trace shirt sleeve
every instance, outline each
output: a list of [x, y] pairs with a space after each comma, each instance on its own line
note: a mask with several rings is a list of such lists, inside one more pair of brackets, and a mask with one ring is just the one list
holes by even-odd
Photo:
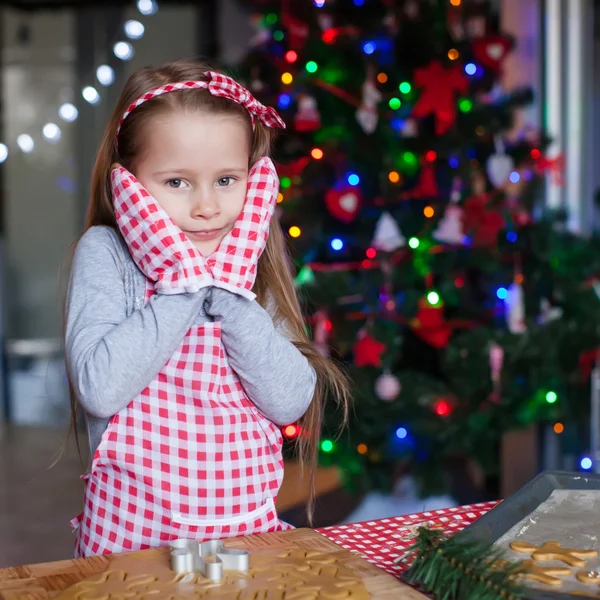
[[269, 314], [258, 303], [221, 289], [213, 288], [205, 306], [208, 313], [221, 323], [222, 340], [232, 368], [237, 374], [248, 396], [264, 416], [279, 426], [296, 422], [306, 411], [312, 399], [316, 383], [316, 374], [309, 362], [284, 334], [285, 328], [276, 328]]
[[106, 418], [116, 414], [147, 386], [172, 355], [182, 341], [188, 329], [197, 321], [200, 314], [204, 314], [203, 307], [209, 287], [196, 293], [167, 296], [156, 294], [147, 305], [127, 316], [127, 301], [124, 280], [125, 269], [119, 256], [124, 250], [117, 248], [120, 242], [111, 229], [104, 227], [97, 227], [89, 230], [80, 240], [75, 253], [67, 297], [65, 348], [70, 377], [79, 401], [86, 412], [96, 417]]

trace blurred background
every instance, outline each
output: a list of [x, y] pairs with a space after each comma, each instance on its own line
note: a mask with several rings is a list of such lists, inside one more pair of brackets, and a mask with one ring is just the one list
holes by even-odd
[[[282, 184], [277, 213], [287, 234], [309, 329], [320, 350], [344, 362], [353, 380], [355, 411], [348, 431], [336, 439], [340, 415], [329, 409], [321, 443], [316, 526], [378, 518], [507, 497], [542, 469], [600, 471], [600, 372], [597, 368], [600, 342], [600, 249], [597, 238], [600, 74], [597, 64], [600, 3], [590, 0], [4, 0], [0, 6], [0, 271], [0, 567], [69, 557], [73, 541], [68, 521], [81, 510], [83, 469], [74, 442], [65, 443], [70, 412], [62, 349], [62, 303], [68, 279], [70, 252], [82, 230], [92, 163], [105, 124], [126, 78], [140, 67], [198, 55], [230, 69], [262, 102], [275, 106], [289, 125], [274, 149]], [[306, 486], [291, 452], [301, 427], [291, 423], [282, 429], [286, 442], [286, 478], [278, 502], [282, 518], [302, 527]]]

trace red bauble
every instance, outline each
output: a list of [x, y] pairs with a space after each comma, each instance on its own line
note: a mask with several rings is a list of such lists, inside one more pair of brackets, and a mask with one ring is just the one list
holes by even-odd
[[367, 334], [365, 334], [357, 341], [353, 348], [355, 365], [358, 367], [365, 367], [369, 366], [376, 367], [381, 367], [381, 355], [386, 349], [385, 345]]
[[325, 205], [330, 214], [339, 220], [345, 223], [350, 223], [356, 218], [362, 201], [362, 196], [360, 191], [357, 187], [351, 186], [346, 186], [340, 189], [332, 189], [327, 192], [325, 196]]

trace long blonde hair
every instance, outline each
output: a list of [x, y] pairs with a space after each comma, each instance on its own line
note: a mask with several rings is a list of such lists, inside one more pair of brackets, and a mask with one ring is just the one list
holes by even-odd
[[[110, 182], [110, 175], [112, 163], [119, 163], [131, 170], [133, 163], [142, 151], [145, 127], [153, 116], [171, 110], [200, 110], [216, 113], [235, 113], [247, 123], [251, 144], [250, 165], [261, 157], [269, 155], [274, 132], [257, 120], [253, 132], [249, 115], [244, 107], [228, 99], [213, 96], [204, 89], [184, 90], [166, 94], [145, 102], [133, 111], [123, 123], [116, 143], [116, 133], [122, 116], [131, 103], [153, 88], [180, 81], [201, 80], [205, 71], [216, 69], [197, 61], [185, 60], [166, 64], [158, 68], [147, 67], [134, 73], [126, 83], [104, 133], [93, 169], [91, 184], [91, 197], [86, 215], [84, 232], [94, 226], [103, 225], [118, 230], [114, 213]], [[295, 439], [295, 451], [302, 465], [308, 465], [310, 486], [307, 507], [308, 522], [312, 523], [315, 495], [314, 479], [318, 460], [319, 442], [326, 400], [332, 399], [342, 411], [340, 432], [347, 423], [350, 403], [349, 387], [346, 376], [336, 364], [322, 355], [311, 342], [306, 332], [299, 302], [293, 282], [292, 272], [283, 234], [277, 219], [272, 220], [265, 250], [258, 262], [254, 291], [260, 304], [269, 308], [275, 323], [284, 323], [295, 345], [309, 361], [317, 375], [316, 389], [310, 407], [299, 422], [301, 434]], [[72, 428], [76, 428], [76, 419], [79, 405], [71, 387]]]

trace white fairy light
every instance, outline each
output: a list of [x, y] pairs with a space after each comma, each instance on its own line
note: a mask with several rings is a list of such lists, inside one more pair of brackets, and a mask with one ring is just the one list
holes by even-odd
[[128, 38], [135, 40], [140, 39], [144, 35], [145, 29], [144, 25], [139, 21], [131, 19], [125, 22], [124, 27], [124, 31]]
[[96, 76], [100, 84], [104, 86], [110, 86], [115, 80], [115, 74], [113, 69], [108, 65], [100, 65], [96, 71]]
[[116, 57], [124, 61], [130, 60], [134, 54], [134, 50], [132, 45], [127, 42], [121, 41], [114, 44], [113, 51]]
[[158, 8], [157, 2], [154, 0], [137, 0], [137, 6], [138, 10], [142, 15], [147, 16], [153, 15], [157, 12]]
[[85, 100], [91, 104], [97, 104], [100, 100], [100, 96], [98, 92], [94, 87], [90, 86], [86, 86], [82, 91], [82, 95]]
[[17, 139], [17, 143], [20, 149], [25, 153], [29, 153], [33, 151], [35, 147], [35, 143], [32, 137], [28, 134], [20, 134]]
[[59, 141], [62, 133], [60, 127], [54, 123], [50, 122], [45, 124], [42, 131], [44, 136], [48, 141], [55, 142]]
[[71, 103], [66, 102], [60, 106], [58, 113], [61, 119], [67, 122], [74, 122], [78, 117], [78, 109]]

